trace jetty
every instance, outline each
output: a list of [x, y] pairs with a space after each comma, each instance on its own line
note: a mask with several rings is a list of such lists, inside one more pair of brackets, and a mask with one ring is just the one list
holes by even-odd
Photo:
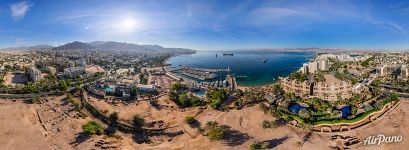
[[182, 66], [182, 69], [188, 69], [197, 71], [201, 71], [214, 73], [219, 72], [229, 72], [230, 70], [229, 68], [223, 69], [219, 69], [203, 68], [199, 68], [186, 66]]

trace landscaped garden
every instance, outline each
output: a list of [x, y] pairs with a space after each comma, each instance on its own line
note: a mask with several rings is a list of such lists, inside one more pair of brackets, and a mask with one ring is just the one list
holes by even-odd
[[[303, 127], [311, 127], [311, 125], [330, 124], [346, 123], [347, 124], [354, 123], [360, 121], [370, 115], [382, 109], [386, 105], [392, 102], [400, 100], [396, 94], [384, 95], [378, 97], [368, 96], [366, 95], [371, 95], [370, 93], [362, 94], [354, 94], [352, 98], [345, 100], [338, 101], [332, 102], [319, 99], [315, 98], [305, 99], [298, 97], [293, 93], [285, 93], [284, 97], [281, 101], [277, 101], [271, 104], [269, 108], [261, 104], [262, 111], [268, 112], [277, 117], [284, 119], [288, 121], [292, 120], [296, 120]], [[366, 110], [358, 105], [363, 103], [367, 102], [370, 107], [374, 109]]]

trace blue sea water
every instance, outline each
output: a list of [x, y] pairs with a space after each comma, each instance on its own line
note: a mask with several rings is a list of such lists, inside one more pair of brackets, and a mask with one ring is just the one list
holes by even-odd
[[[311, 59], [314, 55], [314, 53], [298, 52], [264, 52], [256, 51], [258, 52], [250, 51], [222, 52], [207, 51], [207, 52], [200, 51], [190, 55], [180, 55], [171, 58], [166, 62], [175, 68], [179, 68], [182, 66], [189, 66], [199, 68], [224, 69], [230, 68], [230, 73], [239, 76], [246, 76], [244, 77], [238, 77], [237, 80], [238, 84], [242, 86], [257, 86], [266, 85], [275, 82], [278, 78], [278, 76], [287, 76], [301, 67], [303, 63]], [[222, 72], [218, 74], [223, 81], [226, 73]], [[232, 56], [224, 56], [223, 53], [230, 53], [235, 54]], [[264, 63], [263, 60], [267, 60]]]

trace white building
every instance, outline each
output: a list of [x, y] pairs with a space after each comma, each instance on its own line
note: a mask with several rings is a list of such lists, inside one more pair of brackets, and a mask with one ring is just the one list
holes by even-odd
[[79, 66], [85, 67], [87, 63], [86, 64], [86, 60], [82, 59], [78, 61], [80, 62], [79, 63], [78, 62]]
[[137, 84], [137, 86], [136, 86], [138, 89], [139, 90], [147, 92], [152, 92], [156, 91], [156, 89], [155, 85], [149, 84], [151, 85]]
[[35, 67], [33, 66], [29, 68], [28, 72], [30, 76], [30, 78], [33, 79], [31, 80], [35, 82], [41, 80], [42, 78], [41, 71], [40, 71]]
[[301, 69], [300, 69], [302, 73], [306, 74], [310, 73], [309, 72], [308, 68], [309, 70], [308, 63], [304, 63]]
[[308, 71], [309, 69], [309, 73], [315, 73], [319, 71], [319, 66], [318, 62], [314, 61], [315, 62], [310, 62], [308, 65], [308, 69], [309, 67]]
[[57, 71], [55, 70], [57, 69], [51, 66], [48, 66], [47, 69], [49, 70], [50, 74], [55, 75]]
[[400, 69], [401, 69], [400, 76], [403, 77], [408, 77], [409, 75], [409, 70], [407, 65], [402, 65]]
[[389, 66], [385, 65], [382, 65], [384, 66], [381, 66], [379, 70], [380, 76], [386, 76], [387, 74], [387, 67]]
[[81, 75], [85, 73], [85, 67], [71, 67], [73, 68], [68, 68], [64, 69], [64, 75], [66, 75], [72, 77]]
[[329, 67], [328, 60], [326, 59], [319, 59], [321, 60], [316, 60], [312, 62], [306, 63], [303, 64], [303, 65], [300, 69], [301, 72], [305, 74], [312, 73], [317, 73], [319, 71], [325, 71], [329, 69], [328, 65]]
[[324, 71], [328, 70], [329, 68], [328, 60], [326, 59], [322, 60], [319, 60], [319, 70]]

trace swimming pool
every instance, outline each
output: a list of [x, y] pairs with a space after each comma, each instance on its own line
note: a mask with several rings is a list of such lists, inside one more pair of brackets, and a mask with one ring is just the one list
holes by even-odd
[[340, 109], [342, 118], [347, 118], [347, 116], [351, 114], [351, 110], [350, 106], [345, 106]]
[[113, 92], [113, 88], [109, 87], [107, 87], [103, 89], [105, 90], [103, 91], [107, 92], [111, 92], [112, 93]]
[[205, 90], [196, 90], [192, 92], [197, 96], [202, 97], [205, 95]]
[[290, 112], [294, 113], [298, 113], [303, 107], [304, 109], [304, 107], [297, 103], [294, 103], [290, 104], [288, 108]]

